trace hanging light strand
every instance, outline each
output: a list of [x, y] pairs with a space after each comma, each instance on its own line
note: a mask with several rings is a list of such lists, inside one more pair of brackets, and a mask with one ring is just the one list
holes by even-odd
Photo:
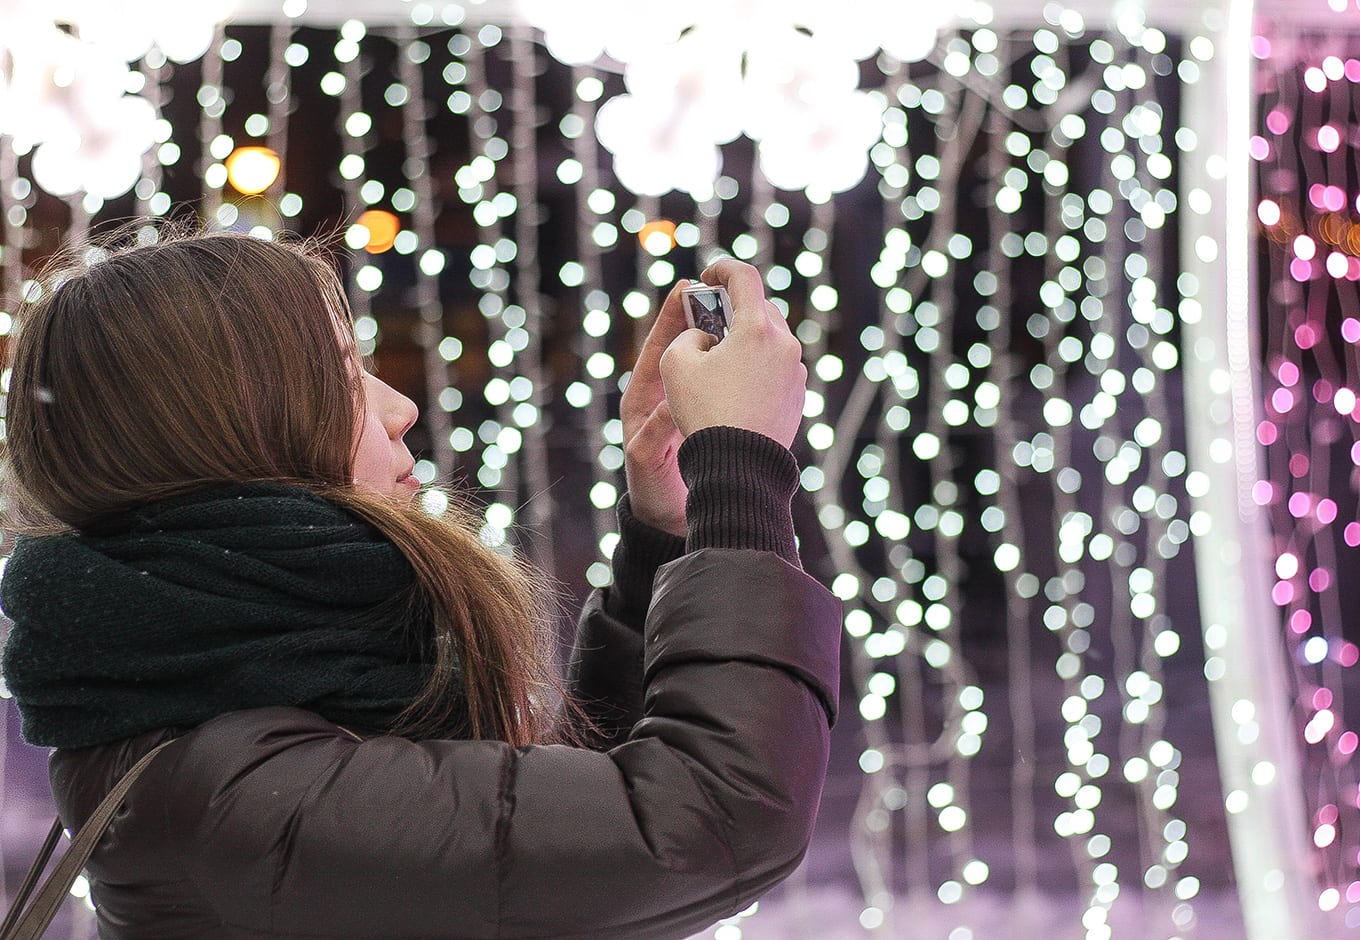
[[[323, 77], [323, 84], [329, 79], [338, 89], [339, 109], [337, 124], [342, 147], [340, 166], [345, 216], [352, 219], [364, 202], [364, 187], [371, 184], [381, 187], [381, 181], [372, 180], [367, 160], [372, 124], [372, 117], [364, 110], [362, 88], [366, 70], [362, 45], [367, 38], [367, 29], [361, 21], [350, 19], [343, 24], [333, 52], [340, 69]], [[380, 290], [384, 279], [381, 267], [372, 261], [365, 251], [370, 235], [365, 227], [352, 222], [347, 234], [346, 243], [349, 249], [349, 296], [362, 356], [371, 355], [381, 341], [378, 323], [372, 314], [372, 295]]]
[[514, 121], [510, 131], [513, 154], [513, 194], [515, 205], [532, 208], [514, 213], [517, 250], [515, 259], [517, 296], [524, 317], [528, 343], [516, 359], [519, 374], [512, 379], [511, 398], [516, 401], [510, 416], [523, 435], [521, 458], [525, 491], [521, 526], [533, 534], [532, 555], [550, 575], [555, 569], [552, 547], [555, 543], [552, 526], [556, 513], [548, 460], [546, 411], [551, 397], [550, 376], [545, 366], [544, 341], [548, 326], [539, 289], [541, 275], [539, 253], [540, 198], [538, 180], [540, 153], [537, 143], [537, 101], [535, 88], [538, 60], [530, 29], [522, 24], [510, 26], [508, 40], [512, 70], [510, 109]]
[[[403, 239], [397, 250], [415, 256], [413, 299], [420, 322], [414, 334], [422, 352], [427, 402], [438, 404], [425, 409], [425, 418], [430, 434], [437, 480], [449, 481], [454, 473], [453, 426], [452, 414], [461, 404], [461, 393], [457, 391], [453, 365], [440, 354], [441, 344], [445, 337], [444, 308], [439, 282], [446, 258], [437, 245], [436, 220], [442, 207], [438, 204], [430, 164], [431, 148], [428, 124], [430, 109], [422, 64], [429, 56], [429, 46], [410, 25], [404, 24], [397, 29], [397, 75], [399, 86], [393, 95], [399, 102], [405, 158], [403, 168], [410, 197], [401, 197], [410, 217], [412, 238]], [[393, 208], [400, 209], [396, 192], [392, 195]]]
[[[621, 421], [611, 418], [611, 395], [615, 390], [617, 366], [609, 350], [618, 333], [611, 314], [612, 301], [604, 287], [602, 251], [618, 244], [617, 228], [600, 217], [614, 207], [616, 196], [601, 187], [598, 144], [594, 132], [596, 107], [602, 84], [594, 66], [583, 65], [570, 67], [573, 98], [570, 115], [579, 121], [570, 142], [570, 157], [557, 165], [558, 178], [572, 190], [576, 212], [576, 254], [559, 270], [559, 280], [580, 299], [579, 356], [587, 382], [577, 384], [572, 393], [584, 423], [583, 454], [592, 470], [588, 491], [594, 542], [604, 559], [610, 558], [617, 540], [613, 515], [619, 492], [618, 482], [624, 459]], [[606, 560], [595, 560], [587, 569], [587, 581], [599, 587], [612, 575]], [[650, 256], [644, 251], [638, 251], [639, 258]]]
[[[269, 27], [269, 62], [264, 77], [267, 106], [267, 145], [276, 154], [282, 156], [288, 152], [289, 116], [296, 103], [292, 97], [292, 68], [288, 61], [289, 50], [294, 44], [295, 30], [291, 22], [277, 22]], [[287, 166], [281, 160], [278, 174], [265, 192], [265, 198], [276, 207], [286, 192]]]
[[223, 134], [223, 118], [227, 105], [223, 84], [225, 70], [221, 50], [225, 35], [225, 27], [217, 26], [208, 50], [201, 59], [201, 82], [197, 92], [197, 100], [200, 106], [198, 129], [200, 151], [197, 175], [203, 184], [202, 199], [202, 215], [211, 224], [219, 221], [219, 211], [223, 203], [222, 187], [227, 183], [226, 157], [230, 155], [233, 145], [232, 139]]

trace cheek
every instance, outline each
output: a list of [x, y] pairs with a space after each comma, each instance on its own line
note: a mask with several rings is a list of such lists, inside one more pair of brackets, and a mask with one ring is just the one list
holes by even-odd
[[370, 415], [366, 417], [358, 437], [353, 463], [352, 475], [356, 483], [388, 483], [390, 474], [391, 446], [386, 434], [380, 422]]

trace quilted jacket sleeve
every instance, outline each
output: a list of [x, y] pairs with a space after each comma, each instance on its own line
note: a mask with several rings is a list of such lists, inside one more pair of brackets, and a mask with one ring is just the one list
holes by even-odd
[[626, 493], [616, 509], [620, 536], [612, 558], [612, 584], [591, 593], [582, 609], [568, 670], [568, 690], [593, 726], [585, 736], [588, 745], [602, 750], [620, 743], [642, 715], [643, 691], [643, 625], [653, 592], [655, 575], [660, 566], [683, 555], [686, 540], [643, 524], [632, 515], [629, 499]]
[[181, 833], [188, 875], [244, 935], [331, 937], [680, 937], [741, 909], [796, 866], [807, 846], [823, 781], [838, 678], [839, 603], [813, 579], [772, 552], [704, 548], [662, 567], [646, 622], [643, 714], [625, 742], [607, 752], [556, 746], [513, 748], [499, 742], [411, 741], [386, 736], [359, 743], [307, 712], [273, 708], [224, 716], [194, 731], [195, 743], [176, 749], [167, 831]]
[[627, 493], [620, 501], [617, 512], [620, 537], [612, 559], [612, 584], [590, 595], [581, 614], [568, 673], [569, 691], [593, 724], [586, 742], [600, 750], [620, 743], [642, 715], [643, 622], [652, 598], [657, 568], [689, 551], [711, 548], [756, 549], [773, 552], [794, 566], [799, 565], [790, 506], [799, 476], [793, 455], [773, 440], [751, 431], [729, 427], [711, 427], [687, 437], [676, 457], [688, 490], [686, 539], [652, 528], [633, 516]]

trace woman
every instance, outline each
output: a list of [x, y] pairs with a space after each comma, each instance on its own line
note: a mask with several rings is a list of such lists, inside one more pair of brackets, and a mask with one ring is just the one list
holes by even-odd
[[[629, 492], [621, 503], [613, 582], [585, 605], [565, 691], [552, 678], [538, 582], [523, 569], [482, 545], [465, 513], [433, 519], [418, 509], [405, 435], [416, 406], [362, 369], [342, 289], [327, 264], [295, 247], [230, 235], [206, 235], [120, 251], [53, 284], [20, 315], [7, 408], [7, 475], [29, 528], [6, 568], [1, 599], [13, 622], [3, 665], [30, 743], [53, 747], [51, 782], [64, 823], [75, 829], [139, 756], [172, 739], [137, 782], [88, 865], [102, 937], [679, 937], [742, 909], [796, 866], [806, 848], [822, 784], [837, 691], [838, 604], [798, 567], [789, 508], [798, 475], [791, 453], [807, 379], [799, 348], [750, 267], [724, 260], [702, 276], [729, 289], [736, 321], [723, 343], [684, 327], [677, 288], [667, 299], [645, 343], [621, 405]], [[558, 713], [589, 718], [572, 729]]]

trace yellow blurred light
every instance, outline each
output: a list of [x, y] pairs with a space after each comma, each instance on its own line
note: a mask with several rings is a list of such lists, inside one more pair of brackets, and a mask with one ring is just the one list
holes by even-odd
[[664, 254], [671, 250], [676, 244], [675, 236], [676, 224], [668, 220], [661, 219], [651, 221], [644, 224], [638, 233], [639, 242], [649, 253], [659, 256]]
[[368, 242], [363, 249], [372, 254], [383, 253], [392, 248], [397, 234], [401, 231], [400, 221], [396, 215], [388, 211], [380, 209], [369, 209], [362, 213], [356, 221], [356, 224], [365, 228], [369, 234]]
[[263, 146], [243, 146], [235, 149], [227, 158], [225, 162], [229, 182], [240, 193], [250, 195], [261, 193], [270, 187], [278, 177], [281, 165], [280, 157], [271, 149]]

